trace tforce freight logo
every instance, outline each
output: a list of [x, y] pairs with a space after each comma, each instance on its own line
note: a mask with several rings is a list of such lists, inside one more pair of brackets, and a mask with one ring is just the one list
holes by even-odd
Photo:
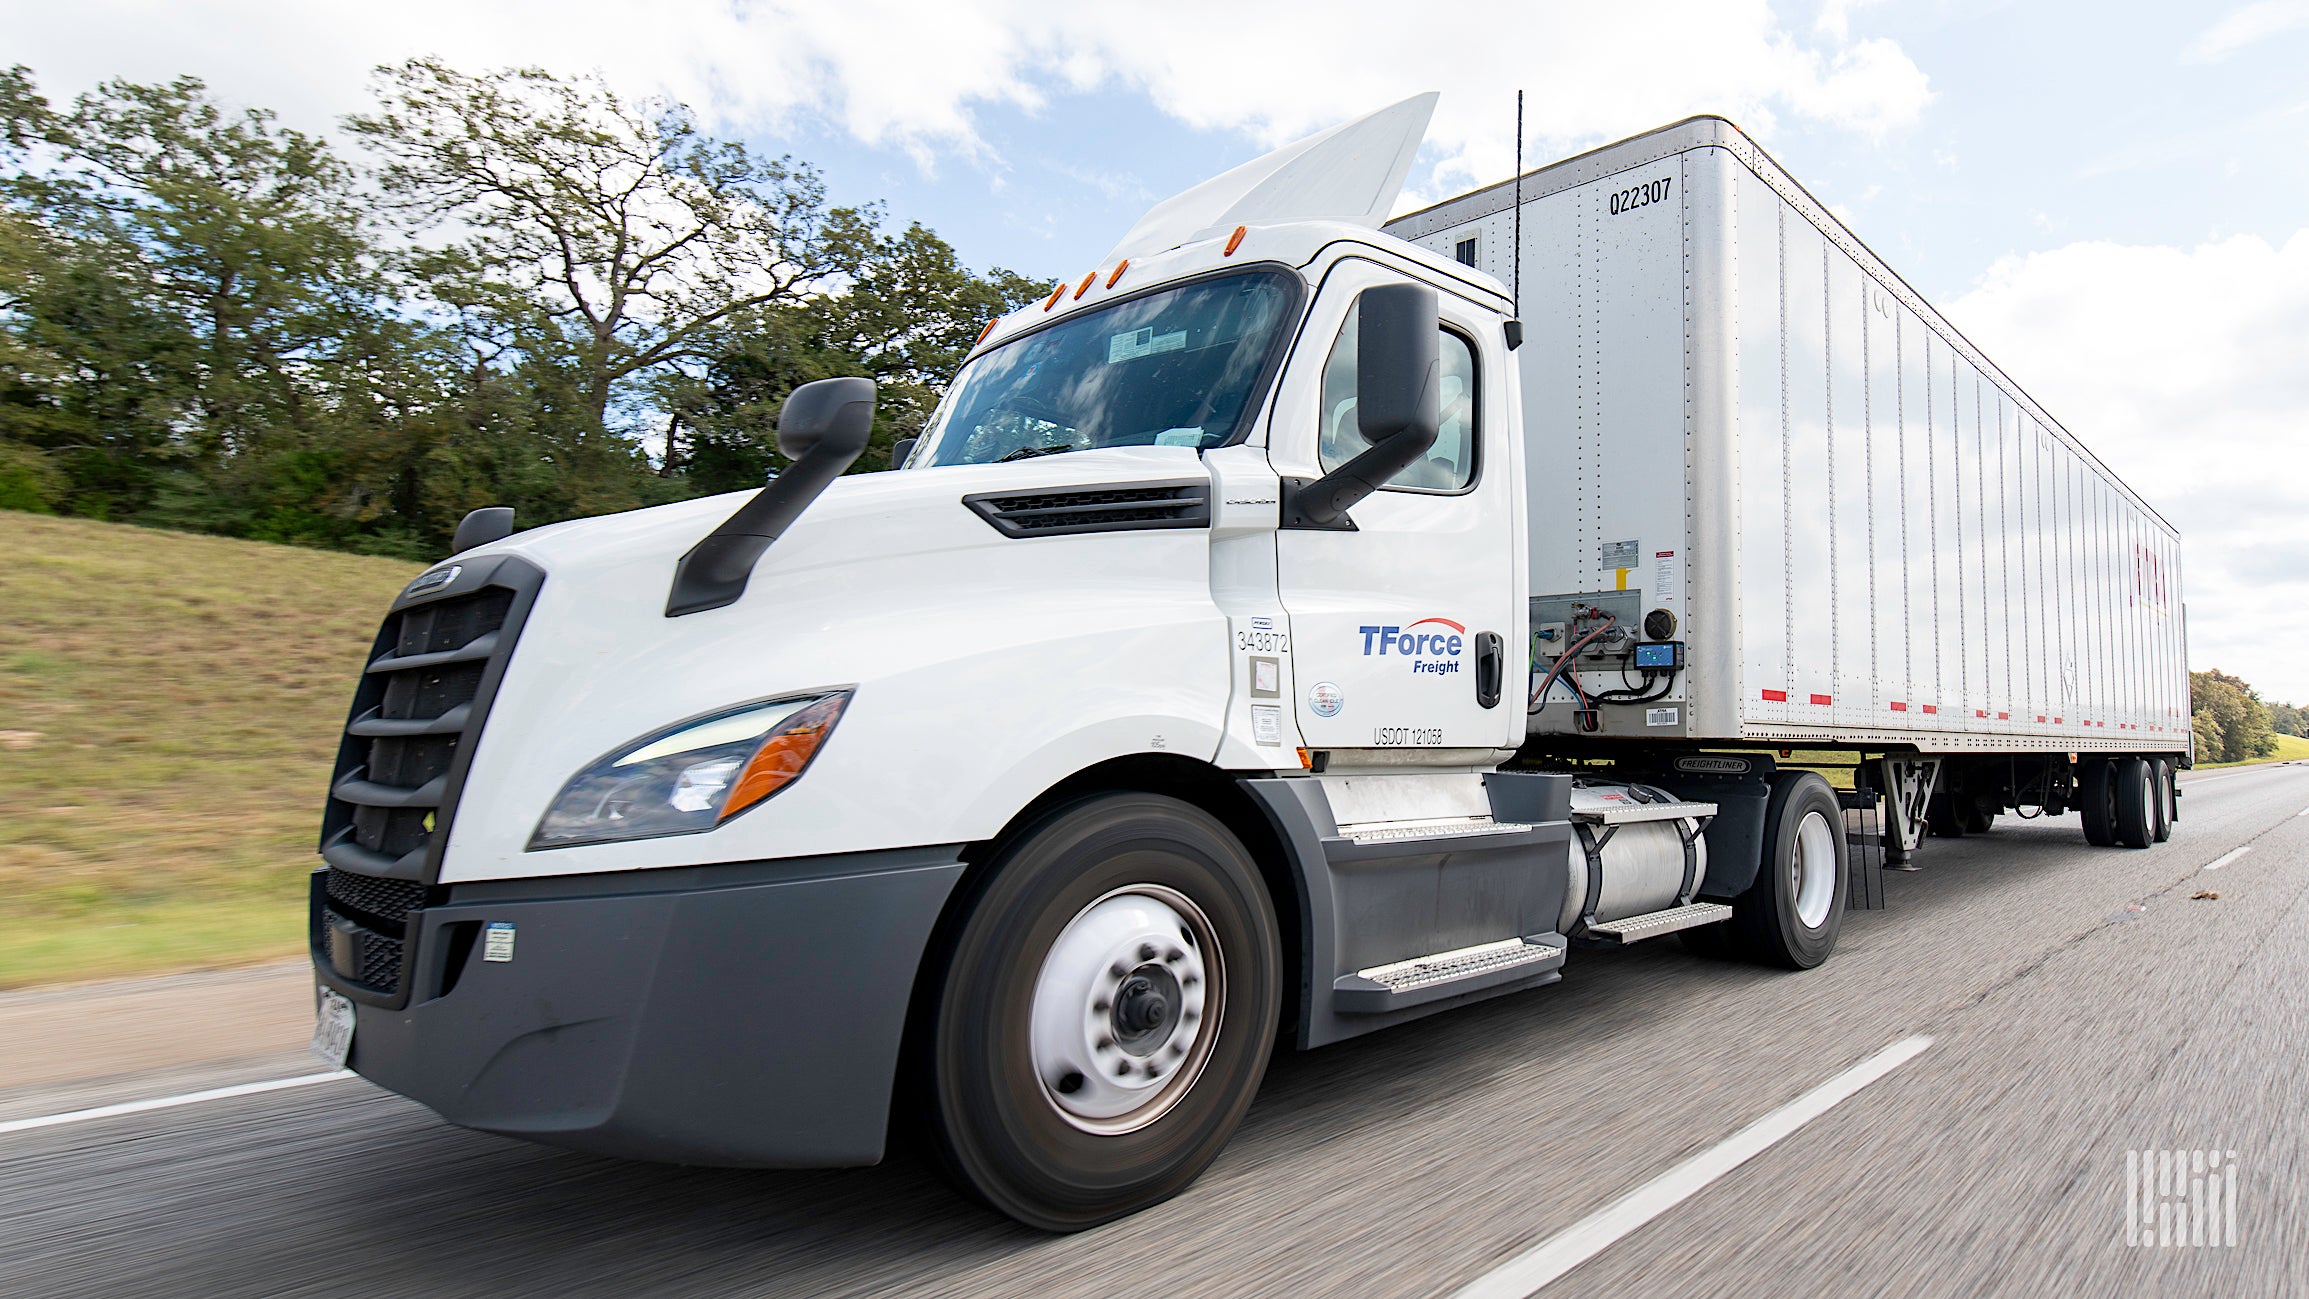
[[1465, 640], [1465, 625], [1444, 618], [1429, 617], [1405, 626], [1367, 625], [1359, 627], [1365, 656], [1400, 657], [1408, 663], [1410, 671], [1416, 674], [1444, 675], [1459, 673]]

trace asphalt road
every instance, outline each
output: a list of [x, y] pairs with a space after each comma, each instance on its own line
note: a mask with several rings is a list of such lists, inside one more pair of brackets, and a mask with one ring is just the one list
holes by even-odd
[[[1315, 1053], [1279, 1057], [1248, 1121], [1218, 1165], [1182, 1198], [1104, 1229], [1061, 1239], [1026, 1232], [960, 1199], [917, 1163], [805, 1174], [674, 1169], [556, 1152], [445, 1127], [423, 1109], [354, 1080], [0, 1137], [0, 1295], [758, 1295], [1419, 1295], [1448, 1293], [1900, 1037], [1929, 1033], [1931, 1049], [1565, 1275], [1546, 1294], [2309, 1294], [2309, 1068], [2309, 767], [2274, 766], [2191, 779], [2174, 840], [2149, 851], [2086, 848], [2072, 818], [2000, 825], [1986, 838], [1931, 842], [1919, 873], [1887, 875], [1888, 909], [1850, 915], [1835, 959], [1809, 974], [1777, 973], [1694, 957], [1670, 940], [1575, 957], [1563, 982]], [[2128, 1150], [2234, 1150], [2237, 1173], [2235, 1248], [2139, 1248], [2125, 1244]]]

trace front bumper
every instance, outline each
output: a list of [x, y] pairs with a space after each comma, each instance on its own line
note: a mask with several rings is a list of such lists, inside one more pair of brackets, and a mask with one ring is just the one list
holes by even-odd
[[[692, 1164], [768, 1167], [868, 1165], [881, 1159], [897, 1058], [917, 969], [941, 910], [963, 868], [954, 848], [937, 847], [781, 861], [454, 886], [447, 902], [409, 915], [419, 929], [405, 1010], [361, 1003], [348, 1066], [373, 1082], [421, 1102], [461, 1126], [604, 1154]], [[510, 959], [491, 959], [490, 925], [512, 924]]]

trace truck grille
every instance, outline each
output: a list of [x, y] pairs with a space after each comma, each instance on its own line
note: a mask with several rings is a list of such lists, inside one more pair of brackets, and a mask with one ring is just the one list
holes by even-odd
[[327, 869], [316, 873], [312, 891], [312, 943], [315, 962], [332, 984], [362, 1000], [397, 1006], [406, 1000], [404, 973], [413, 957], [428, 886], [438, 877], [440, 852], [474, 743], [516, 635], [544, 575], [519, 559], [495, 557], [453, 570], [446, 581], [438, 568], [412, 584], [385, 619], [355, 695], [332, 780], [320, 847]]
[[964, 503], [1006, 536], [1017, 537], [1144, 529], [1209, 527], [1208, 483], [1197, 479], [1172, 482], [1096, 485], [1037, 492], [982, 493], [963, 497]]

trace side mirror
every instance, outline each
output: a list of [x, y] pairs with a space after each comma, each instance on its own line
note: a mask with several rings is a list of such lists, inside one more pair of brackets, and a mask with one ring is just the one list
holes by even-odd
[[1439, 433], [1440, 417], [1439, 305], [1434, 289], [1406, 282], [1365, 289], [1358, 302], [1356, 415], [1359, 433], [1370, 447], [1318, 480], [1293, 484], [1285, 508], [1285, 527], [1352, 528], [1345, 511], [1428, 452]]
[[876, 390], [871, 379], [842, 377], [816, 381], [793, 390], [780, 410], [777, 433], [778, 447], [794, 462], [679, 560], [664, 615], [671, 618], [733, 604], [744, 592], [757, 559], [866, 447], [871, 436]]
[[909, 460], [913, 451], [919, 440], [915, 435], [895, 440], [890, 455], [889, 468], [894, 470], [903, 468]]
[[462, 519], [453, 536], [450, 554], [455, 555], [502, 539], [511, 534], [515, 510], [510, 507], [483, 507], [470, 512]]

